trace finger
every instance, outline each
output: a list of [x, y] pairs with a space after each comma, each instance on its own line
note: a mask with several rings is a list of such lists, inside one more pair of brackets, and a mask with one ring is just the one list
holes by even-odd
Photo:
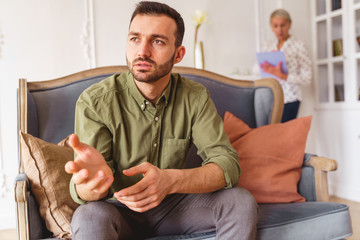
[[147, 204], [140, 207], [141, 206], [133, 206], [133, 204], [125, 202], [126, 201], [119, 201], [125, 205], [130, 209], [137, 212], [144, 212], [149, 210], [158, 206], [160, 204], [157, 202], [151, 202]]
[[132, 186], [129, 187], [121, 190], [122, 191], [117, 192], [117, 196], [119, 197], [130, 196], [137, 194], [144, 191], [148, 188], [149, 185], [145, 179], [142, 179], [142, 180]]
[[124, 194], [120, 191], [116, 193], [114, 193], [114, 197], [115, 197], [119, 200], [130, 201], [134, 202], [142, 200], [149, 197], [150, 195], [150, 194], [148, 190], [150, 188], [147, 188], [135, 194], [129, 195], [122, 195]]
[[103, 171], [99, 171], [92, 177], [87, 180], [86, 184], [86, 188], [91, 191], [93, 191], [101, 185], [105, 178], [105, 175]]
[[123, 189], [116, 193], [117, 197], [131, 196], [137, 194], [138, 194], [143, 191], [149, 186], [146, 185], [141, 183], [141, 181], [134, 185], [127, 188]]
[[[88, 180], [86, 184], [88, 189], [92, 191], [103, 193], [103, 192], [108, 190], [108, 189], [111, 185], [113, 179], [112, 175], [111, 178], [108, 178], [104, 172], [100, 170], [101, 171], [98, 171], [94, 177]], [[111, 182], [108, 181], [112, 180], [111, 181]], [[104, 185], [106, 186], [103, 186]]]
[[267, 73], [269, 73], [269, 68], [263, 68], [263, 71]]
[[129, 207], [136, 208], [141, 208], [145, 207], [153, 202], [151, 198], [150, 197], [137, 201], [132, 201], [127, 199], [123, 199], [123, 198], [119, 200], [122, 203]]
[[96, 192], [103, 193], [107, 191], [108, 191], [112, 184], [114, 180], [113, 176], [109, 176], [107, 177], [103, 180], [102, 184], [99, 185], [95, 190]]
[[123, 170], [123, 174], [127, 176], [132, 176], [140, 174], [144, 174], [145, 173], [152, 167], [152, 165], [147, 163], [142, 163], [137, 166], [133, 167], [132, 168]]
[[79, 184], [83, 184], [87, 182], [89, 175], [89, 173], [87, 169], [82, 169], [75, 174], [74, 173], [72, 178], [74, 183], [78, 185]]
[[274, 66], [268, 62], [266, 62], [266, 66], [269, 67]]
[[73, 161], [68, 161], [65, 165], [64, 167], [66, 172], [70, 174], [76, 173], [78, 171], [78, 167], [76, 163]]

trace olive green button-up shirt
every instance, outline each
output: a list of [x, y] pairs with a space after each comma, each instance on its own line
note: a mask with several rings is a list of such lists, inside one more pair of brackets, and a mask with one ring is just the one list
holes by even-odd
[[[218, 164], [224, 171], [227, 189], [234, 186], [238, 183], [240, 175], [240, 168], [237, 153], [232, 147], [224, 130], [222, 121], [205, 87], [200, 84], [182, 77], [178, 74], [172, 74], [170, 82], [155, 105], [146, 100], [138, 89], [130, 72], [126, 71], [121, 74], [114, 75], [98, 83], [91, 86], [81, 94], [76, 104], [75, 123], [75, 132], [79, 137], [81, 141], [94, 147], [102, 154], [114, 173], [114, 181], [111, 187], [110, 194], [132, 185], [142, 179], [141, 175], [129, 177], [122, 174], [122, 170], [138, 165], [144, 162], [148, 162], [162, 169], [180, 169], [184, 167], [187, 153], [192, 143], [197, 146], [199, 154], [203, 160], [203, 164], [214, 163]], [[77, 195], [74, 185], [71, 181], [70, 186], [71, 197], [78, 203], [85, 203]]]

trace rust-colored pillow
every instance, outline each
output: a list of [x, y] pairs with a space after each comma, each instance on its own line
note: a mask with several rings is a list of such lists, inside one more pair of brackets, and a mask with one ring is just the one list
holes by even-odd
[[30, 187], [39, 205], [40, 216], [44, 219], [48, 230], [52, 232], [54, 238], [69, 239], [72, 237], [70, 224], [73, 213], [78, 205], [72, 199], [69, 192], [69, 183], [72, 176], [65, 172], [64, 167], [65, 163], [74, 158], [74, 154], [73, 150], [68, 143], [68, 137], [58, 144], [49, 143], [44, 141], [29, 134], [20, 132], [21, 142], [21, 152], [24, 163], [24, 170], [30, 181]]
[[238, 153], [242, 174], [238, 185], [250, 191], [258, 203], [278, 203], [301, 202], [306, 200], [297, 192], [297, 186], [300, 179], [306, 142], [311, 123], [311, 116], [301, 118], [283, 123], [268, 125], [252, 129], [245, 123], [231, 113], [226, 112], [224, 118], [224, 127], [234, 148]]

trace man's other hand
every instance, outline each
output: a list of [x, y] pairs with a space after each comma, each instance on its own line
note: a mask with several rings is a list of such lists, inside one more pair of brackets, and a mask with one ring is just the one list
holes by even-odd
[[70, 161], [65, 164], [65, 171], [70, 174], [73, 174], [72, 179], [76, 186], [76, 190], [81, 199], [88, 201], [95, 201], [105, 197], [114, 179], [112, 172], [101, 153], [94, 148], [80, 141], [77, 135], [73, 134], [69, 137], [69, 142], [71, 146], [77, 154], [75, 161]]
[[115, 197], [122, 203], [134, 211], [140, 212], [144, 212], [149, 210], [159, 205], [162, 201], [171, 191], [172, 184], [172, 179], [168, 172], [157, 167], [149, 163], [145, 162], [137, 166], [123, 171], [126, 176], [132, 176], [140, 174], [143, 174], [143, 179], [137, 183], [114, 194]]

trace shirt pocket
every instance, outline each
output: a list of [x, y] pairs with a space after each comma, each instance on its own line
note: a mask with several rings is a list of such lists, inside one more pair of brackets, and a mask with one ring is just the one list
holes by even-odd
[[163, 146], [163, 148], [161, 154], [160, 168], [165, 169], [182, 169], [184, 166], [189, 148], [190, 139], [188, 138], [186, 139], [164, 139]]

